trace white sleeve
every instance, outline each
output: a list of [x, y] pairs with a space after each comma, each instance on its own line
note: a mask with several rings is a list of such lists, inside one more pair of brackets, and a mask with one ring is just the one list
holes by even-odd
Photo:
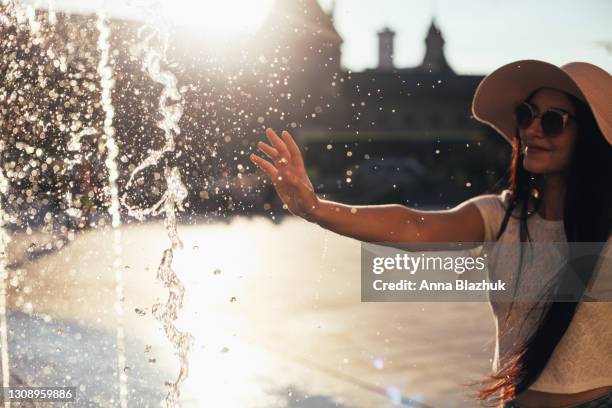
[[485, 232], [484, 242], [495, 241], [498, 232], [501, 226], [505, 213], [505, 207], [503, 203], [508, 201], [510, 192], [509, 190], [504, 190], [500, 195], [488, 194], [477, 196], [466, 201], [475, 204], [479, 211], [483, 220]]

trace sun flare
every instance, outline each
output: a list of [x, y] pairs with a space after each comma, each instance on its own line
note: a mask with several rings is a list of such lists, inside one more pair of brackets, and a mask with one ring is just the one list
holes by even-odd
[[165, 13], [172, 20], [184, 25], [190, 26], [206, 32], [222, 32], [226, 33], [237, 32], [252, 32], [259, 27], [270, 10], [273, 0], [176, 0], [165, 2]]

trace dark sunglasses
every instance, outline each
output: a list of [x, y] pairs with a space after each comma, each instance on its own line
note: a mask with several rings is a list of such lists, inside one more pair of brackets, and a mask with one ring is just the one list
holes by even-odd
[[521, 102], [515, 109], [515, 116], [518, 129], [525, 130], [532, 124], [535, 119], [540, 118], [540, 122], [543, 132], [547, 136], [555, 136], [560, 134], [567, 126], [570, 119], [576, 119], [574, 114], [558, 108], [550, 108], [541, 113], [537, 114], [537, 108], [526, 102]]

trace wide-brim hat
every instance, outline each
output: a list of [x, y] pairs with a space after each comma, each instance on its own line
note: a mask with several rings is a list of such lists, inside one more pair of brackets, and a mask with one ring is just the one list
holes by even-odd
[[573, 62], [560, 67], [546, 62], [535, 60], [522, 60], [507, 64], [497, 69], [483, 79], [476, 90], [472, 104], [472, 113], [476, 119], [491, 126], [511, 143], [515, 136], [516, 123], [514, 112], [515, 107], [522, 102], [534, 91], [540, 88], [553, 88], [563, 91], [576, 97], [589, 105], [600, 129], [607, 141], [612, 145], [612, 76], [604, 70], [592, 64], [583, 62]]

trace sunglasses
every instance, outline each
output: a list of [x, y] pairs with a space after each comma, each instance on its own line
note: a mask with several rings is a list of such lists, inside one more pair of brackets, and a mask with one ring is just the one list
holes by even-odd
[[515, 117], [518, 128], [522, 130], [526, 129], [539, 117], [543, 133], [547, 136], [557, 136], [567, 127], [570, 119], [576, 119], [574, 114], [558, 108], [550, 108], [541, 113], [537, 113], [537, 108], [526, 102], [521, 102], [515, 109]]

